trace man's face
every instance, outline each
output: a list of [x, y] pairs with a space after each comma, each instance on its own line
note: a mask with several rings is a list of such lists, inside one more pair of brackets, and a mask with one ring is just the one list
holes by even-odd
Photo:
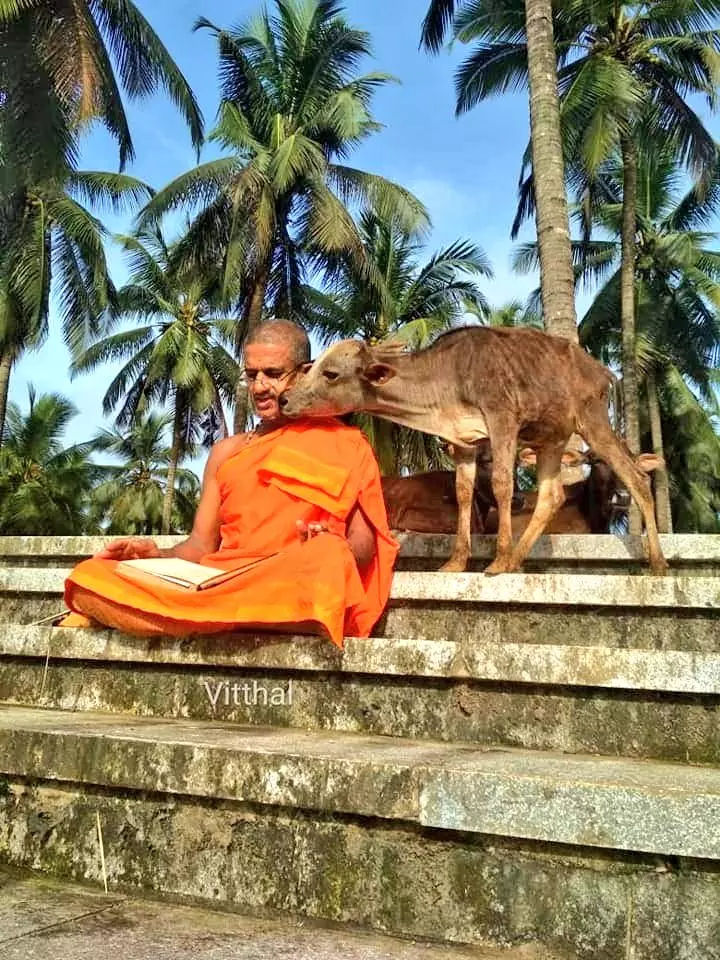
[[253, 344], [246, 347], [244, 357], [244, 369], [253, 406], [259, 418], [264, 421], [276, 419], [280, 414], [278, 399], [279, 395], [296, 381], [300, 371], [293, 370], [294, 364], [290, 346], [280, 341], [272, 344]]

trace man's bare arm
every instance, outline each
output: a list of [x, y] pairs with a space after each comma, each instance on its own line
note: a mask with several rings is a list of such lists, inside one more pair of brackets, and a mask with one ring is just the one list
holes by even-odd
[[357, 565], [360, 571], [364, 570], [373, 560], [376, 552], [376, 539], [374, 529], [369, 523], [360, 507], [356, 505], [349, 515], [346, 527], [346, 538], [355, 557]]

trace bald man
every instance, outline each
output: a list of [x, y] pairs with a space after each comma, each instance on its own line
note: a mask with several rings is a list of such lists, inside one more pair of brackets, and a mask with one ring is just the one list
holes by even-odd
[[[253, 431], [224, 439], [213, 446], [207, 462], [198, 510], [189, 538], [169, 549], [160, 549], [152, 539], [121, 538], [74, 569], [65, 584], [65, 601], [73, 613], [62, 626], [101, 624], [139, 635], [184, 635], [253, 629], [321, 633], [341, 647], [345, 635], [368, 636], [387, 602], [398, 545], [389, 531], [376, 458], [363, 433], [336, 420], [286, 421], [281, 415], [278, 398], [310, 365], [310, 343], [303, 328], [279, 318], [261, 324], [245, 343], [244, 373], [259, 424]], [[128, 575], [119, 560], [175, 556], [210, 567], [238, 571], [238, 577], [203, 591], [190, 591], [153, 578], [146, 583]]]

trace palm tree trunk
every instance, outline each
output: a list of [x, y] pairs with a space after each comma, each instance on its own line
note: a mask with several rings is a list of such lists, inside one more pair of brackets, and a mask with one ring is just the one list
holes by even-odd
[[[650, 425], [653, 454], [664, 459], [664, 447], [660, 408], [655, 370], [648, 371], [646, 382]], [[668, 474], [666, 468], [662, 467], [655, 472], [655, 498], [657, 525], [659, 533], [672, 533], [672, 517]]]
[[0, 447], [2, 444], [2, 440], [5, 422], [10, 378], [14, 358], [14, 354], [12, 350], [8, 349], [0, 355]]
[[182, 443], [183, 404], [176, 394], [175, 407], [175, 413], [173, 429], [173, 441], [170, 462], [168, 468], [167, 482], [163, 505], [161, 533], [165, 535], [170, 534], [172, 511], [175, 489], [175, 484]]
[[248, 333], [252, 333], [261, 321], [265, 298], [266, 293], [269, 280], [269, 263], [265, 263], [260, 269], [256, 277], [252, 290], [248, 299], [247, 322], [246, 328]]
[[[621, 265], [621, 311], [623, 400], [625, 427], [625, 439], [632, 455], [637, 456], [640, 451], [638, 380], [636, 365], [635, 303], [634, 298], [635, 273], [637, 182], [637, 152], [634, 143], [628, 138], [623, 138], [621, 145], [623, 162], [622, 256]], [[642, 531], [642, 522], [639, 509], [633, 500], [629, 512], [629, 533], [638, 536]]]
[[545, 329], [550, 333], [578, 342], [569, 224], [562, 149], [555, 49], [554, 45], [551, 0], [526, 0], [525, 7], [529, 79], [531, 137], [537, 232], [540, 260], [541, 286]]
[[[252, 332], [261, 322], [266, 292], [269, 280], [270, 266], [268, 262], [260, 268], [246, 302], [243, 320], [239, 330], [240, 336], [236, 345], [237, 357], [240, 358], [245, 337]], [[235, 434], [243, 432], [246, 427], [248, 404], [246, 385], [239, 379], [236, 385], [233, 424], [233, 430]]]

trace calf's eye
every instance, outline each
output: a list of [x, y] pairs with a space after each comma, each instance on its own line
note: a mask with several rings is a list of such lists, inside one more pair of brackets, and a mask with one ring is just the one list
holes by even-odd
[[329, 370], [323, 371], [323, 375], [326, 380], [331, 382], [337, 380], [339, 376], [337, 372]]

